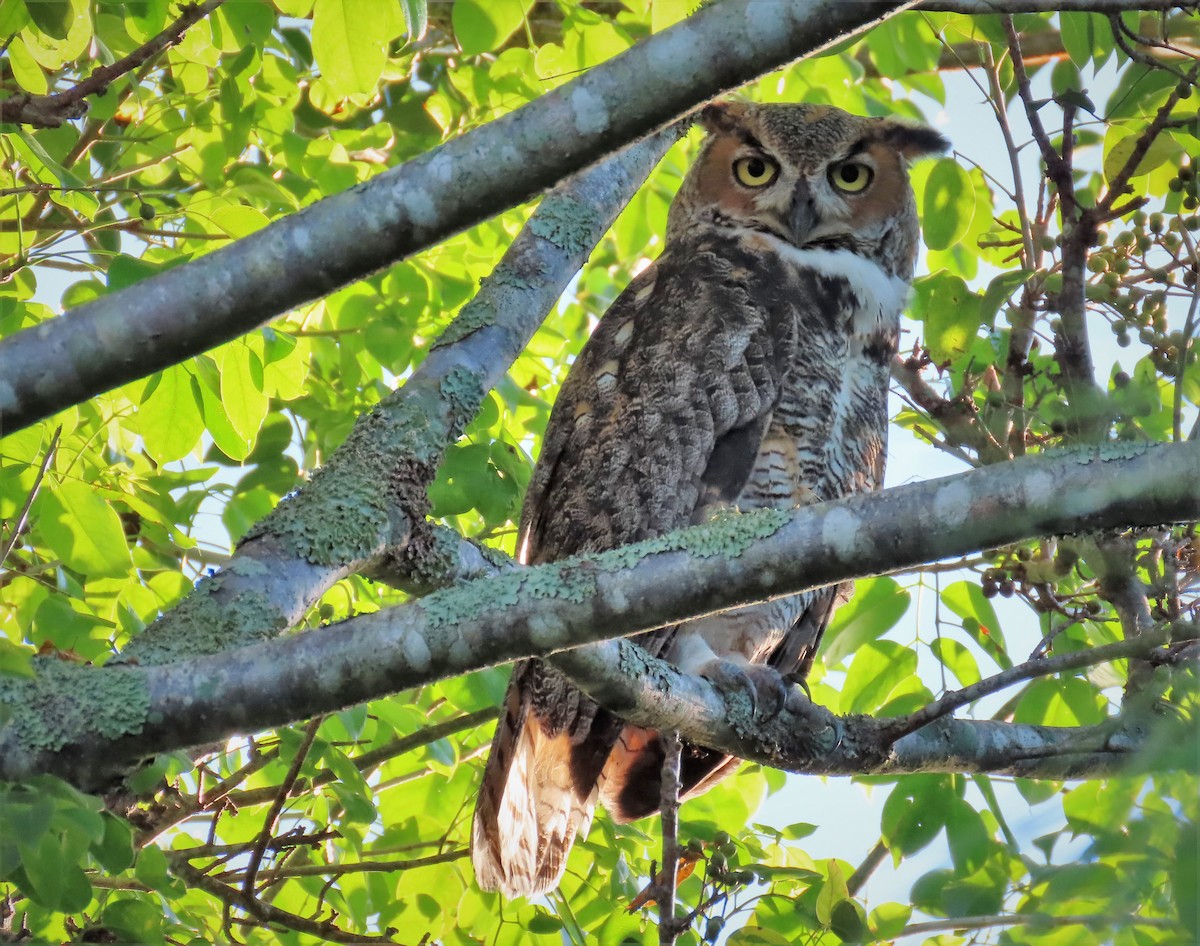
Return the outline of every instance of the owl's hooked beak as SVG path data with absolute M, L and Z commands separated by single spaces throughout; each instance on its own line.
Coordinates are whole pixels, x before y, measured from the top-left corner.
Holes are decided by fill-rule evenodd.
M 786 224 L 791 243 L 798 248 L 803 247 L 819 222 L 810 190 L 805 182 L 801 181 L 796 184 L 787 214 Z

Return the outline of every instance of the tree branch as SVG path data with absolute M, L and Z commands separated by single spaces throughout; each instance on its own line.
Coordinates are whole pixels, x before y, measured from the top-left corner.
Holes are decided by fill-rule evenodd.
M 602 639 L 618 627 L 626 635 L 771 597 L 1050 534 L 1200 518 L 1200 442 L 1144 448 L 1126 445 L 1060 452 L 784 513 L 773 510 L 731 517 L 608 553 L 507 572 L 338 625 L 219 655 L 159 666 L 98 668 L 37 659 L 35 679 L 0 678 L 0 701 L 12 714 L 0 733 L 0 777 L 12 779 L 48 771 L 94 787 L 150 753 L 210 742 L 326 712 L 484 666 Z M 807 702 L 764 728 L 736 698 L 728 705 L 706 682 L 677 674 L 633 645 L 611 645 L 560 653 L 554 659 L 604 705 L 633 720 L 648 718 L 638 704 L 656 705 L 654 727 L 679 729 L 684 738 L 781 767 L 828 771 L 903 770 L 949 763 L 970 771 L 1009 770 L 1036 756 L 1038 771 L 1076 771 L 1080 765 L 1100 765 L 1113 754 L 1097 732 L 1074 757 L 1038 754 L 1075 747 L 1074 732 L 944 720 L 885 749 L 880 721 L 864 721 L 854 750 L 837 737 L 846 724 Z M 626 673 L 624 693 L 606 690 L 615 667 Z M 949 753 L 938 739 L 969 740 Z M 787 739 L 770 747 L 758 741 L 762 733 L 780 739 Z M 781 756 L 784 744 L 797 754 Z
M 275 923 L 297 931 L 318 937 L 320 941 L 346 943 L 396 943 L 392 936 L 374 936 L 344 931 L 337 927 L 330 921 L 317 921 L 282 910 L 257 898 L 247 897 L 244 892 L 209 876 L 180 857 L 169 855 L 168 859 L 171 871 L 189 886 L 203 890 L 233 907 L 239 907 L 261 924 Z
M 326 199 L 201 258 L 74 309 L 58 318 L 25 330 L 0 343 L 0 429 L 8 434 L 70 405 L 183 360 L 255 328 L 288 309 L 321 296 L 537 195 L 543 188 L 675 119 L 711 98 L 841 38 L 909 4 L 900 0 L 813 0 L 804 4 L 766 4 L 751 0 L 722 0 L 509 114 L 338 195 Z M 45 364 L 55 364 L 53 384 L 45 383 Z
M 1069 926 L 1085 926 L 1093 933 L 1105 927 L 1144 926 L 1168 929 L 1175 929 L 1177 924 L 1170 919 L 1123 914 L 1103 915 L 1038 915 L 996 914 L 997 915 L 956 917 L 911 924 L 904 929 L 901 936 L 908 936 L 949 931 L 981 930 L 999 927 L 1026 926 L 1042 929 L 1059 928 Z
M 71 88 L 56 93 L 40 95 L 21 93 L 0 101 L 0 122 L 27 124 L 39 128 L 58 128 L 66 121 L 82 118 L 88 111 L 87 97 L 105 92 L 111 83 L 182 40 L 183 34 L 192 26 L 216 10 L 225 0 L 207 0 L 203 4 L 186 3 L 182 5 L 180 16 L 157 35 L 127 55 L 109 65 L 96 67 L 88 77 Z
M 1172 640 L 1168 627 L 1160 633 L 1144 635 L 1102 646 L 1048 658 L 1044 657 L 1028 661 L 956 691 L 951 692 L 910 715 L 889 724 L 889 735 L 897 739 L 914 732 L 966 705 L 1021 681 L 1116 660 L 1147 655 Z
M 484 555 L 445 530 L 425 526 L 426 488 L 447 445 L 456 440 L 484 396 L 503 376 L 613 220 L 675 138 L 670 129 L 633 146 L 563 184 L 545 197 L 496 267 L 407 382 L 360 419 L 348 439 L 304 488 L 281 503 L 243 542 L 234 557 L 217 575 L 206 577 L 184 601 L 152 624 L 127 647 L 120 659 L 148 665 L 266 640 L 299 622 L 312 604 L 341 577 L 377 568 L 392 582 L 425 587 L 448 576 L 471 577 L 492 569 Z

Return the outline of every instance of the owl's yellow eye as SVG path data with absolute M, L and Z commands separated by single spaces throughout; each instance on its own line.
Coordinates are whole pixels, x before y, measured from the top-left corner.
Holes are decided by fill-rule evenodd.
M 741 157 L 734 162 L 733 169 L 736 180 L 741 184 L 747 187 L 758 188 L 766 186 L 774 180 L 778 172 L 778 167 L 772 162 L 759 156 Z
M 873 170 L 867 165 L 861 162 L 853 161 L 848 161 L 833 167 L 830 171 L 830 180 L 837 189 L 847 193 L 858 193 L 867 188 L 873 179 Z

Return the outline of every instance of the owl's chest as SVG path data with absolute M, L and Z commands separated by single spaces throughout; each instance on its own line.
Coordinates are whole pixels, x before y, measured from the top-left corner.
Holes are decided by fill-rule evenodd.
M 886 445 L 887 399 L 890 361 L 897 345 L 900 315 L 908 286 L 888 278 L 876 264 L 844 251 L 794 251 L 789 277 L 794 323 L 794 341 L 775 407 L 751 475 L 736 504 L 741 508 L 786 507 L 833 499 L 850 493 L 879 488 Z

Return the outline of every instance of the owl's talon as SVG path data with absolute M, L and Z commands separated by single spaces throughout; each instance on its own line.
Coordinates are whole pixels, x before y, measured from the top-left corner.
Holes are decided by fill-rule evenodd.
M 778 671 L 768 665 L 743 663 L 717 658 L 700 669 L 699 675 L 710 681 L 722 694 L 742 692 L 748 693 L 755 716 L 762 718 L 771 718 L 779 714 L 786 703 L 789 687 L 788 683 Z

